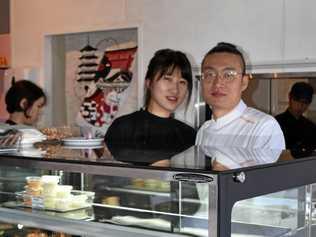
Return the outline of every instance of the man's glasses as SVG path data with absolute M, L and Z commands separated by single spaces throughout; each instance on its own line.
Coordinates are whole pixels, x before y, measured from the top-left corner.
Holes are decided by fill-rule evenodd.
M 243 75 L 243 73 L 238 72 L 232 69 L 226 69 L 220 72 L 210 69 L 208 69 L 203 71 L 201 77 L 202 81 L 212 82 L 213 81 L 218 77 L 223 81 L 226 82 L 230 82 L 236 79 L 239 75 Z

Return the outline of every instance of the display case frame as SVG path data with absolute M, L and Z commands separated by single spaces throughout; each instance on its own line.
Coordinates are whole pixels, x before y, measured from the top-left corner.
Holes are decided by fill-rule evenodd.
M 234 204 L 239 201 L 267 194 L 273 193 L 316 183 L 316 175 L 315 171 L 316 161 L 315 157 L 308 157 L 308 158 L 286 161 L 274 164 L 261 165 L 258 167 L 252 167 L 221 172 L 218 176 L 218 184 L 219 188 L 218 195 L 218 236 L 231 236 L 231 215 Z M 240 175 L 242 172 L 245 176 L 245 181 L 243 182 L 236 180 L 236 176 Z M 311 220 L 309 220 L 309 224 L 311 224 Z
M 7 154 L 0 154 L 0 166 L 8 166 L 57 170 L 101 175 L 120 176 L 133 178 L 156 179 L 167 181 L 188 182 L 206 182 L 209 186 L 208 236 L 212 236 L 224 237 L 231 236 L 231 230 L 232 210 L 236 202 L 247 199 L 263 195 L 316 183 L 316 174 L 313 169 L 316 165 L 316 157 L 312 157 L 301 159 L 261 165 L 224 171 L 220 171 L 173 168 L 134 165 L 130 167 L 124 164 L 108 161 L 104 162 L 82 160 L 56 159 L 33 157 L 25 157 Z M 88 234 L 92 236 L 100 236 L 100 232 L 104 234 L 107 230 L 111 232 L 110 236 L 114 236 L 115 231 L 124 231 L 132 234 L 135 228 L 125 227 L 119 227 L 102 223 L 93 223 L 49 217 L 42 218 L 35 213 L 24 213 L 19 211 L 1 208 L 0 221 L 9 222 L 22 223 L 29 219 L 28 215 L 32 216 L 32 222 L 35 226 L 42 220 L 47 221 L 45 225 L 48 229 L 50 220 L 56 224 L 52 224 L 51 228 L 59 227 L 55 230 L 64 231 L 74 234 L 84 234 L 80 228 L 94 228 L 95 232 Z M 157 231 L 145 230 L 146 234 L 142 236 L 156 236 Z M 172 234 L 164 233 L 164 236 L 184 236 L 180 234 Z M 61 223 L 66 223 L 70 229 L 61 228 Z M 71 232 L 72 227 L 75 231 Z

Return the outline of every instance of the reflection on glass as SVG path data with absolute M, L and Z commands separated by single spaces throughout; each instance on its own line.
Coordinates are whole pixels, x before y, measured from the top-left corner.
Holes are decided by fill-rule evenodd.
M 305 208 L 306 198 L 305 186 L 298 188 L 284 191 L 240 201 L 235 204 L 232 211 L 232 234 L 243 234 L 247 233 L 260 236 L 305 236 L 302 231 L 306 231 Z M 297 235 L 297 230 L 299 230 L 300 235 Z
M 287 153 L 282 153 L 282 150 L 276 149 L 249 149 L 234 147 L 228 147 L 220 146 L 216 147 L 208 146 L 196 146 L 192 147 L 184 152 L 176 155 L 171 158 L 170 162 L 170 166 L 174 168 L 184 168 L 195 169 L 212 170 L 219 171 L 259 165 L 273 163 L 279 160 Z
M 91 147 L 87 148 L 63 146 L 61 143 L 53 144 L 44 143 L 36 143 L 35 146 L 25 147 L 18 151 L 10 152 L 10 155 L 41 158 L 73 160 L 89 162 L 89 161 L 103 163 L 126 165 L 130 167 L 136 166 L 143 166 L 175 168 L 203 170 L 213 170 L 217 171 L 247 167 L 271 163 L 283 160 L 292 160 L 293 158 L 289 151 L 283 151 L 275 149 L 248 149 L 236 147 L 210 146 L 193 146 L 186 150 L 179 153 L 173 150 L 161 150 L 157 149 L 149 150 L 140 149 L 134 146 L 130 147 L 124 146 L 112 147 L 109 149 L 105 146 Z
M 223 147 L 225 146 L 217 147 L 206 147 L 204 146 L 201 148 L 205 155 L 212 159 L 212 164 L 213 170 L 223 170 L 254 166 L 262 164 L 267 164 L 276 162 L 279 158 L 282 150 L 278 149 L 248 149 L 236 147 Z
M 93 186 L 96 194 L 94 212 L 96 221 L 124 225 L 161 230 L 169 232 L 181 232 L 186 231 L 194 226 L 202 225 L 207 226 L 208 220 L 208 216 L 195 214 L 201 204 L 197 194 L 196 184 L 184 182 L 166 181 L 155 179 L 129 178 L 123 177 L 102 176 L 96 175 L 89 178 L 93 182 L 89 186 Z M 199 187 L 208 184 L 198 184 Z M 207 232 L 207 227 L 204 228 Z
M 93 208 L 81 210 L 72 213 L 68 212 L 62 217 L 74 219 L 80 218 L 91 221 L 112 223 L 166 231 L 170 232 L 183 233 L 199 236 L 207 236 L 210 222 L 208 218 L 210 214 L 212 191 L 211 185 L 207 183 L 176 181 L 169 181 L 135 176 L 134 178 L 120 176 L 94 175 L 86 173 L 83 182 L 77 178 L 84 177 L 77 173 L 71 173 L 64 170 L 61 185 L 74 185 L 75 181 L 84 185 L 73 188 L 94 192 Z M 122 162 L 129 167 L 138 166 L 149 166 L 175 168 L 215 171 L 227 170 L 273 163 L 280 160 L 292 159 L 288 152 L 283 153 L 279 150 L 263 149 L 245 149 L 234 147 L 200 147 L 194 146 L 182 153 L 178 154 L 166 151 L 155 151 L 119 149 L 112 153 L 104 147 L 98 150 L 92 149 L 85 153 L 85 149 L 70 149 L 57 145 L 36 146 L 43 152 L 37 155 L 49 158 L 79 160 L 106 162 Z M 302 188 L 281 192 L 241 201 L 234 206 L 232 214 L 232 229 L 234 234 L 250 234 L 262 236 L 281 236 L 297 228 L 305 228 L 306 204 L 305 187 Z M 0 188 L 2 202 L 9 202 L 16 199 L 14 192 L 25 189 L 26 181 L 23 173 L 19 170 L 3 168 L 2 174 L 3 178 Z M 14 179 L 14 184 L 20 186 L 12 186 L 11 178 L 5 180 L 6 171 L 11 171 L 12 175 L 19 174 L 19 180 Z M 225 175 L 225 173 L 215 172 L 209 172 L 210 175 Z M 47 170 L 43 173 L 52 174 L 51 170 Z M 50 215 L 49 211 L 45 214 Z

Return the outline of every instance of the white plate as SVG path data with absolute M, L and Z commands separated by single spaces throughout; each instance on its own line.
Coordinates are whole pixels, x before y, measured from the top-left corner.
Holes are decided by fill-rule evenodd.
M 5 153 L 14 152 L 18 150 L 18 148 L 16 147 L 0 147 L 0 153 Z
M 34 143 L 41 142 L 45 140 L 44 138 L 28 138 L 26 139 L 22 139 L 20 145 L 23 147 L 32 147 Z
M 102 144 L 103 140 L 103 138 L 93 138 L 89 139 L 82 137 L 72 137 L 68 138 L 62 139 L 63 144 L 66 146 L 80 146 L 84 147 L 91 146 L 100 146 Z
M 86 149 L 90 150 L 95 149 L 100 149 L 104 147 L 103 145 L 95 145 L 97 146 L 93 145 L 65 145 L 64 143 L 64 147 L 67 149 L 80 149 L 82 150 Z

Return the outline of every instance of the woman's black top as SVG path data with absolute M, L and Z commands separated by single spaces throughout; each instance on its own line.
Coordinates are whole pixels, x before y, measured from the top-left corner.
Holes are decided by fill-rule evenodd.
M 115 119 L 109 128 L 104 139 L 110 151 L 116 160 L 143 166 L 150 165 L 158 161 L 170 159 L 174 155 L 190 147 L 195 144 L 196 131 L 190 126 L 180 121 L 173 118 L 162 118 L 154 115 L 145 110 L 140 110 L 133 113 Z M 146 196 L 142 197 L 138 196 L 136 199 L 143 205 L 155 205 Z M 196 189 L 192 189 L 194 190 L 190 193 L 190 197 L 196 197 Z M 124 201 L 124 196 L 119 199 Z M 172 205 L 169 203 L 163 203 L 165 204 Z M 117 184 L 117 176 L 115 182 Z
M 147 111 L 148 110 L 140 110 L 135 112 L 115 119 L 109 128 L 104 139 L 109 148 L 114 147 L 112 146 L 131 147 L 141 150 L 149 150 L 172 151 L 180 152 L 195 144 L 196 131 L 190 126 L 180 121 L 173 118 L 162 118 L 152 114 Z

